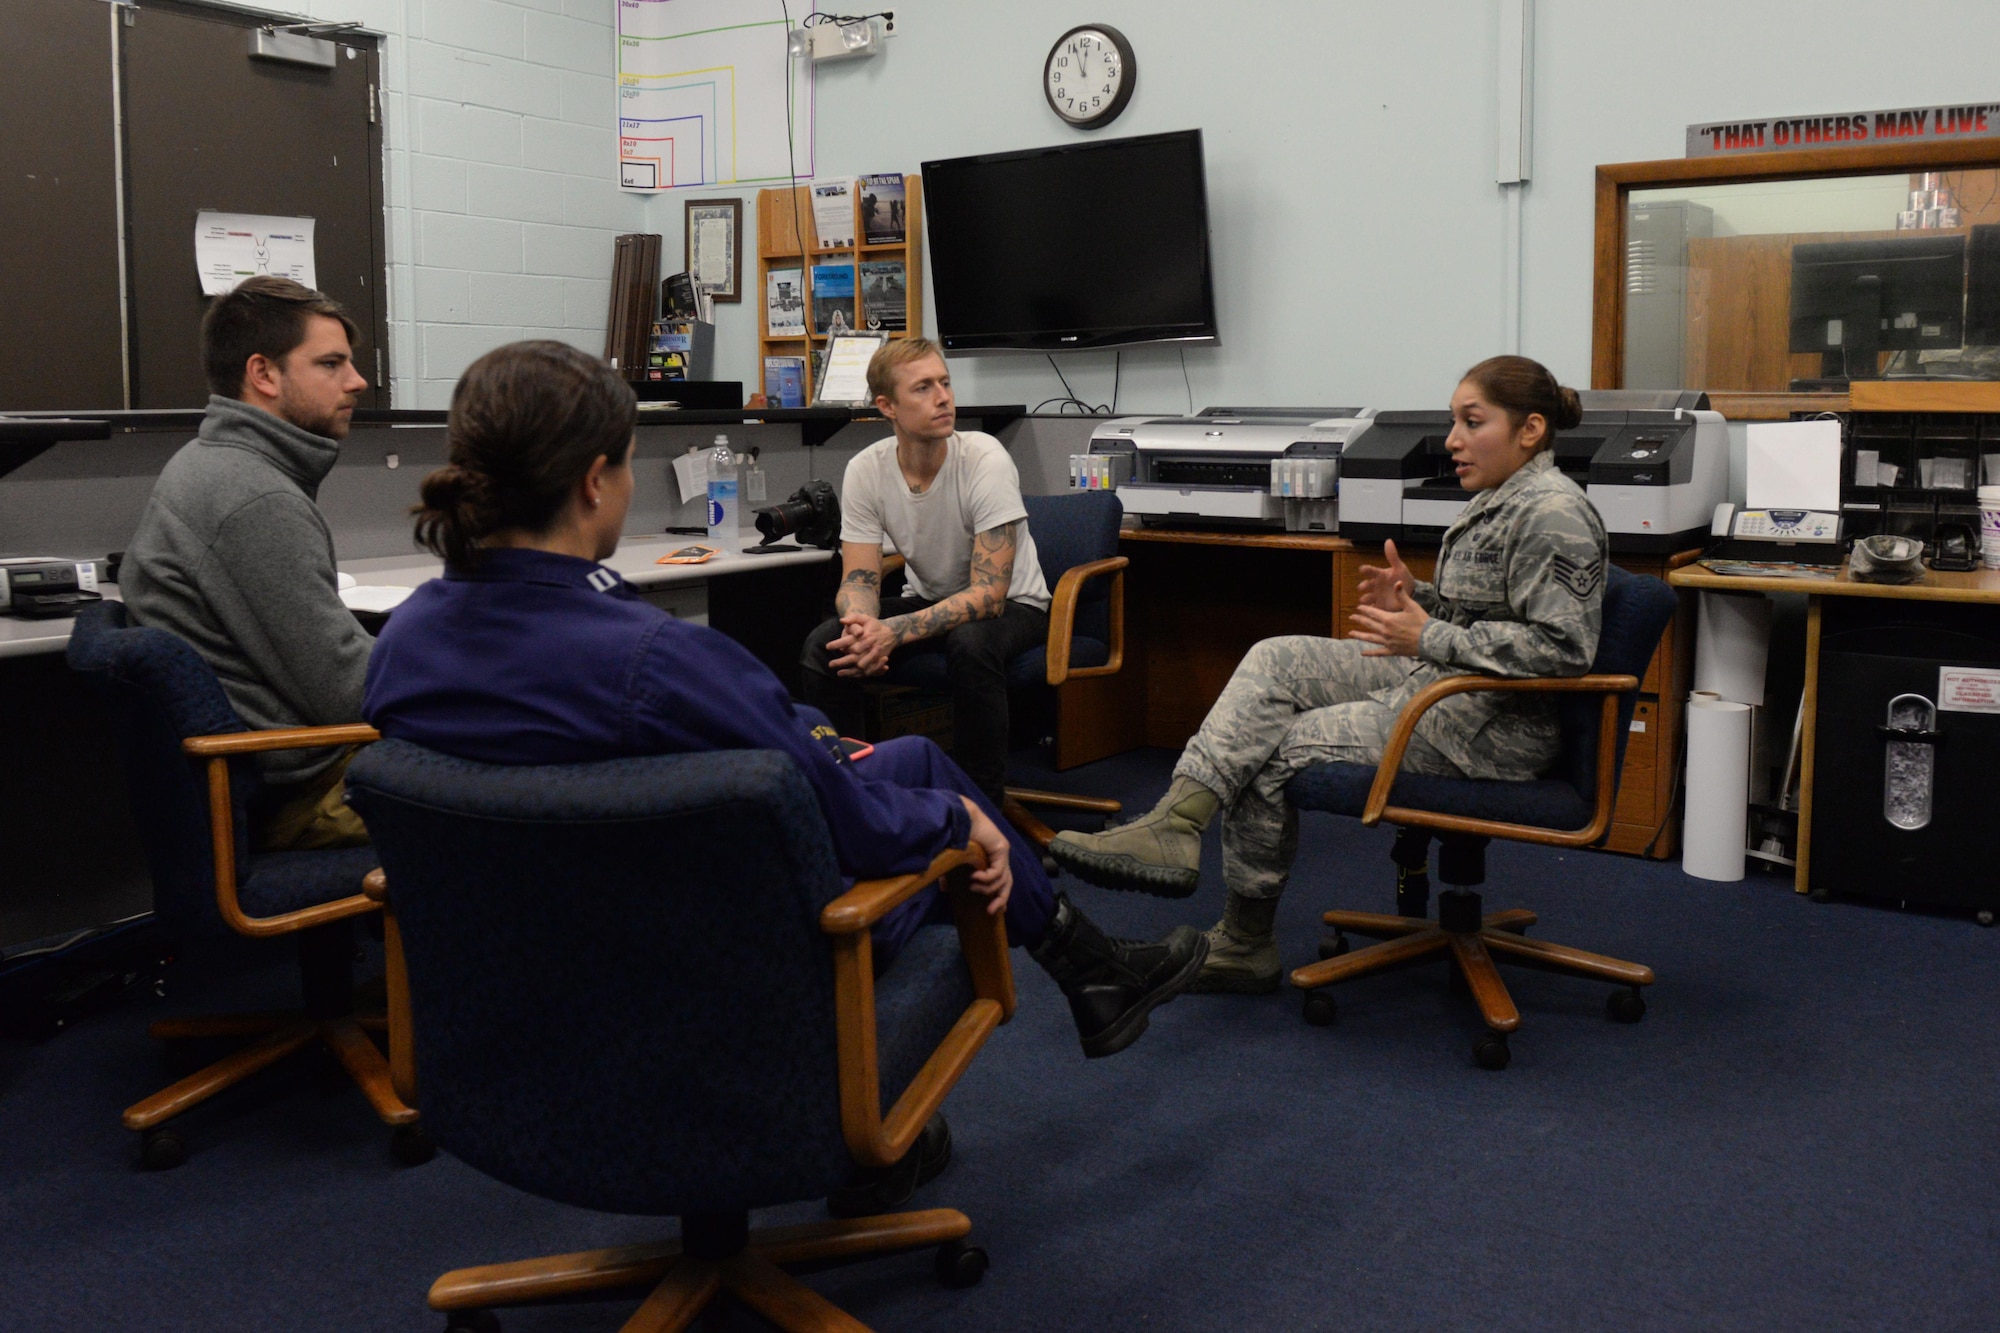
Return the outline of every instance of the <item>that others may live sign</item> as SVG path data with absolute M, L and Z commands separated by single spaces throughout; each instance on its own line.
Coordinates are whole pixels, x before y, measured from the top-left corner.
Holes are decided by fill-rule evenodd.
M 1691 158 L 1791 150 L 1802 148 L 1875 143 L 1932 142 L 2000 137 L 2000 102 L 1855 113 L 1828 114 L 1690 125 L 1686 131 L 1686 156 Z

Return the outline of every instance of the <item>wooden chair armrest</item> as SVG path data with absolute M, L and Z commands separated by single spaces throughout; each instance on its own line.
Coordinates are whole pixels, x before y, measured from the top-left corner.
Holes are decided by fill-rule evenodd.
M 1364 825 L 1374 825 L 1387 818 L 1396 823 L 1435 828 L 1449 832 L 1477 833 L 1562 845 L 1585 845 L 1598 839 L 1608 825 L 1615 783 L 1617 695 L 1638 689 L 1639 681 L 1635 676 L 1590 674 L 1576 677 L 1503 679 L 1478 675 L 1451 676 L 1436 681 L 1419 691 L 1401 713 L 1386 745 L 1362 815 Z M 1591 825 L 1580 831 L 1557 831 L 1388 806 L 1388 799 L 1420 715 L 1443 699 L 1468 692 L 1523 693 L 1596 693 L 1605 696 L 1600 733 L 1596 811 Z
M 1049 637 L 1046 658 L 1046 680 L 1051 687 L 1061 686 L 1067 679 L 1114 674 L 1121 668 L 1124 648 L 1124 571 L 1129 565 L 1129 557 L 1114 556 L 1077 565 L 1065 571 L 1052 594 Z M 1084 584 L 1089 580 L 1107 574 L 1114 575 L 1110 607 L 1111 639 L 1109 660 L 1103 666 L 1071 669 L 1070 662 L 1076 611 Z
M 243 911 L 239 900 L 233 806 L 229 766 L 232 757 L 283 750 L 369 743 L 380 738 L 376 728 L 359 723 L 322 727 L 275 729 L 187 738 L 183 743 L 183 753 L 205 760 L 211 821 L 212 852 L 219 914 L 231 929 L 248 937 L 265 937 L 297 931 L 377 910 L 380 904 L 365 892 L 270 917 L 250 917 Z
M 833 936 L 838 1064 L 843 1132 L 851 1154 L 863 1165 L 882 1167 L 898 1161 L 909 1149 L 993 1029 L 1011 1017 L 1015 1004 L 1003 917 L 986 912 L 986 899 L 969 891 L 970 874 L 985 861 L 976 847 L 938 857 L 923 875 L 860 883 L 822 911 L 822 929 Z M 881 1105 L 872 947 L 867 927 L 940 875 L 945 875 L 964 956 L 973 978 L 974 998 L 886 1114 Z
M 272 729 L 187 738 L 183 743 L 183 753 L 200 758 L 226 757 L 294 749 L 365 744 L 380 739 L 380 734 L 373 726 L 356 723 L 319 727 Z
M 379 867 L 364 877 L 362 888 L 364 895 L 376 904 L 386 907 L 389 902 L 388 888 L 384 872 Z
M 975 843 L 964 848 L 947 850 L 934 859 L 924 871 L 916 874 L 859 881 L 823 909 L 820 918 L 822 931 L 834 935 L 849 935 L 868 930 L 896 907 L 919 891 L 961 866 L 982 869 L 986 863 L 984 850 Z

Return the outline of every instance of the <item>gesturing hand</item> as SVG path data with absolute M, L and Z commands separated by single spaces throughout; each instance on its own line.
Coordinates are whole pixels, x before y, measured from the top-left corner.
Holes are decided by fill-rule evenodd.
M 1384 546 L 1387 568 L 1364 565 L 1360 569 L 1359 606 L 1394 610 L 1413 595 L 1416 581 L 1400 558 L 1393 541 L 1386 541 Z
M 842 617 L 843 635 L 827 644 L 828 650 L 836 655 L 829 664 L 842 677 L 866 677 L 879 675 L 887 670 L 890 654 L 896 646 L 895 632 L 884 622 L 872 616 L 857 612 Z
M 1400 584 L 1390 583 L 1387 595 L 1394 600 L 1388 607 L 1362 603 L 1350 617 L 1355 626 L 1349 636 L 1377 646 L 1363 652 L 1363 656 L 1418 656 L 1422 633 L 1430 618 L 1423 608 L 1412 600 Z

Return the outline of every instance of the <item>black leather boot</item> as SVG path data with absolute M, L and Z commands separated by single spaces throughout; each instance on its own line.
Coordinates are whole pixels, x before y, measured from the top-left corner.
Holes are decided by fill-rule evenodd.
M 1094 1058 L 1116 1054 L 1145 1032 L 1151 1010 L 1183 991 L 1199 972 L 1209 947 L 1205 935 L 1186 926 L 1178 927 L 1159 943 L 1108 938 L 1061 894 L 1056 895 L 1056 911 L 1044 938 L 1030 953 L 1066 994 L 1085 1055 Z

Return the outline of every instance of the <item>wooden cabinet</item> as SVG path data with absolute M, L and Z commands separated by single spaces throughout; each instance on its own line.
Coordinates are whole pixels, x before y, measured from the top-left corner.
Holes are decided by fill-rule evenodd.
M 811 351 L 824 349 L 827 340 L 815 329 L 812 272 L 815 265 L 849 265 L 854 269 L 853 300 L 842 303 L 847 325 L 854 330 L 867 331 L 870 317 L 865 265 L 899 263 L 903 266 L 904 328 L 888 330 L 892 338 L 922 334 L 922 185 L 919 175 L 905 175 L 904 241 L 890 244 L 867 244 L 861 218 L 861 189 L 854 190 L 854 246 L 821 247 L 815 227 L 810 185 L 761 189 L 758 199 L 758 277 L 755 299 L 760 302 L 758 389 L 763 387 L 763 356 L 804 357 L 806 405 L 812 404 L 816 391 Z M 771 326 L 772 271 L 797 270 L 796 298 L 801 302 L 805 334 L 773 336 Z

